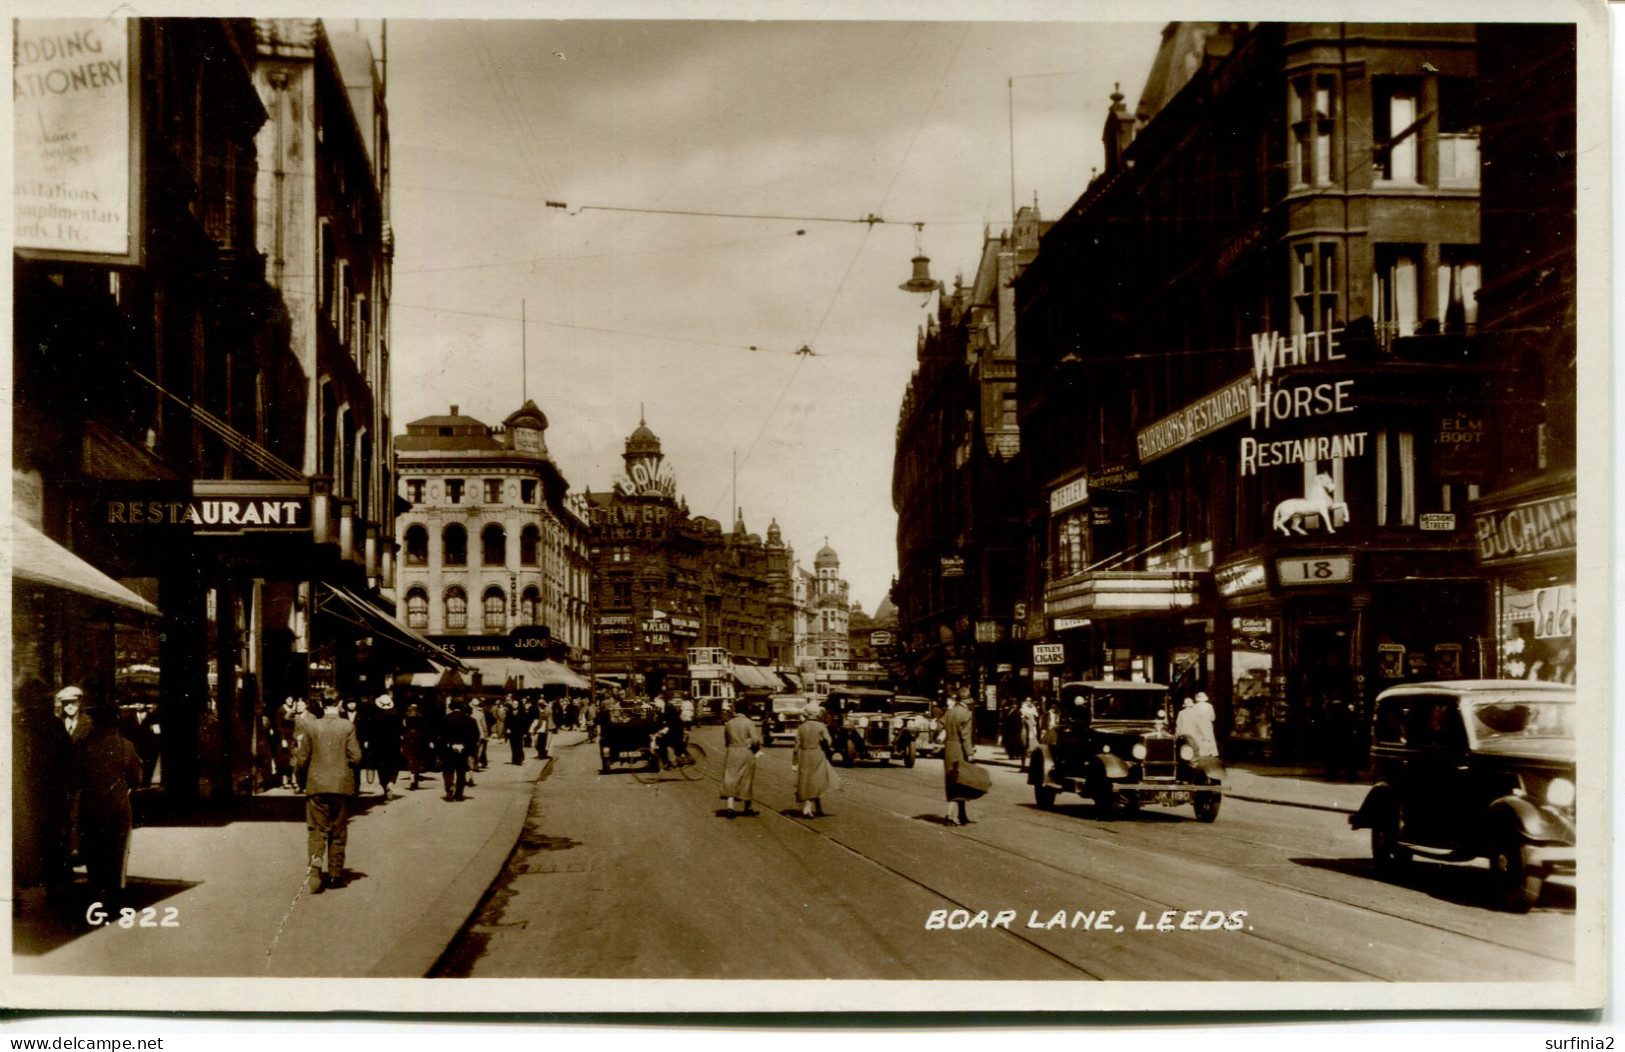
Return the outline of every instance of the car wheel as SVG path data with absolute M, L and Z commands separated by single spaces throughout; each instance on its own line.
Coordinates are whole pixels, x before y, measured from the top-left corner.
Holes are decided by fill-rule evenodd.
M 1039 784 L 1034 786 L 1035 803 L 1039 809 L 1048 811 L 1054 808 L 1058 790 L 1051 786 Z
M 1370 835 L 1372 856 L 1379 876 L 1387 880 L 1394 880 L 1399 876 L 1410 859 L 1410 852 L 1399 844 L 1399 819 L 1396 811 L 1390 808 L 1375 818 Z
M 1529 850 L 1516 830 L 1507 829 L 1498 833 L 1492 847 L 1489 861 L 1492 883 L 1497 902 L 1503 909 L 1517 913 L 1527 912 L 1539 899 L 1544 878 L 1542 870 L 1537 866 L 1530 864 Z
M 904 756 L 904 766 L 907 768 L 912 768 L 916 765 L 917 755 L 917 751 L 915 745 L 911 742 L 905 751 Z
M 1196 793 L 1193 800 L 1194 809 L 1197 819 L 1206 823 L 1214 822 L 1218 816 L 1223 795 L 1213 792 Z
M 856 750 L 849 746 L 842 751 L 843 765 L 849 768 L 854 766 L 856 762 Z

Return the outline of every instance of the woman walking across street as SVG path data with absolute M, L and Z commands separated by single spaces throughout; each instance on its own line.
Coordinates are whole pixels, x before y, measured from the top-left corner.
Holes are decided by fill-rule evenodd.
M 424 718 L 418 705 L 410 704 L 402 721 L 401 732 L 401 750 L 406 767 L 412 778 L 409 789 L 418 790 L 421 777 L 430 767 L 431 742 Z
M 974 757 L 974 742 L 968 690 L 961 689 L 944 715 L 943 724 L 946 735 L 943 757 L 946 796 L 949 804 L 946 819 L 948 824 L 969 825 L 965 802 L 979 794 L 968 791 L 962 783 L 961 765 L 969 765 Z
M 796 731 L 796 751 L 794 760 L 797 774 L 797 800 L 801 803 L 804 818 L 821 817 L 824 813 L 821 803 L 822 796 L 829 791 L 830 781 L 829 753 L 832 747 L 831 738 L 822 717 L 822 709 L 815 701 L 805 707 L 805 718 Z
M 744 803 L 743 815 L 757 814 L 753 808 L 753 787 L 758 755 L 763 741 L 756 724 L 742 712 L 736 712 L 725 725 L 725 762 L 721 793 L 727 802 L 727 815 L 731 818 L 736 815 L 735 804 L 736 798 Z
M 364 722 L 365 738 L 363 745 L 366 756 L 365 766 L 375 771 L 378 783 L 386 804 L 392 797 L 392 786 L 402 767 L 402 722 L 391 695 L 386 692 L 378 696 L 368 717 Z

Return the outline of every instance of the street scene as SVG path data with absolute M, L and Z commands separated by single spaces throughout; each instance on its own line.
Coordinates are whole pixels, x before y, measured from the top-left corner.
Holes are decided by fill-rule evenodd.
M 889 981 L 976 981 L 963 1008 L 1062 1008 L 1012 980 L 1083 983 L 1066 1009 L 1283 1007 L 1576 1008 L 1600 1003 L 1607 882 L 1606 638 L 1601 527 L 1577 510 L 1605 494 L 1605 447 L 1582 424 L 1606 392 L 1598 291 L 1583 281 L 1604 148 L 1580 83 L 1600 13 L 1580 6 L 1521 22 L 744 21 L 22 17 L 15 21 L 11 987 L 26 1004 L 82 996 L 56 978 L 399 979 L 403 1011 L 515 1010 L 503 980 L 537 980 L 521 1010 L 637 1010 L 638 980 L 699 980 L 686 1010 L 790 1010 L 738 1002 L 726 980 L 847 981 L 839 1007 L 921 1007 L 930 995 Z M 201 985 L 174 1006 L 242 1010 L 226 989 Z M 374 1011 L 335 983 L 306 1008 Z M 138 989 L 116 986 L 80 1006 L 120 1008 Z M 1157 983 L 1196 984 L 1176 1006 L 1153 999 Z

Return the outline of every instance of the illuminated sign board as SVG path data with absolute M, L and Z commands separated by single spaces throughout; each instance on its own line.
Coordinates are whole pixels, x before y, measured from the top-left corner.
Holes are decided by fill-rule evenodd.
M 139 488 L 123 488 L 100 501 L 99 520 L 110 529 L 141 530 L 160 528 L 183 528 L 195 534 L 238 534 L 272 532 L 307 531 L 311 529 L 311 493 L 307 482 L 273 482 L 194 480 L 189 495 L 162 484 L 151 487 L 150 497 Z
M 1478 557 L 1481 565 L 1497 565 L 1525 559 L 1573 551 L 1576 544 L 1576 496 L 1568 493 L 1479 514 L 1475 518 L 1475 535 Z
M 1263 589 L 1267 586 L 1266 568 L 1261 559 L 1250 559 L 1239 563 L 1215 568 L 1213 575 L 1216 588 L 1221 596 L 1228 597 Z

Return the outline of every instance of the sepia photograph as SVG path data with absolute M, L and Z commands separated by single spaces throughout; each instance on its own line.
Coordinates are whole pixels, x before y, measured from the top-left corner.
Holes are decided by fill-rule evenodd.
M 1598 1009 L 1605 996 L 1610 881 L 1608 11 L 1593 1 L 1416 6 L 1029 3 L 988 8 L 561 3 L 450 14 L 407 3 L 291 18 L 278 6 L 152 14 L 24 3 L 10 23 L 13 59 L 9 424 L 10 924 L 0 1003 L 49 1010 L 726 1013 Z

